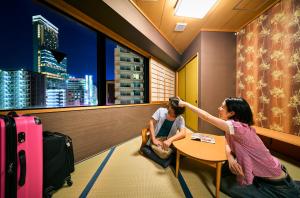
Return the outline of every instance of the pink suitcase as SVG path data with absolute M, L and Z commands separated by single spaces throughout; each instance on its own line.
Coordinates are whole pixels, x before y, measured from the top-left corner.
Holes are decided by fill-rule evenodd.
M 8 197 L 29 198 L 33 197 L 38 198 L 42 197 L 43 189 L 42 191 L 43 183 L 43 155 L 42 126 L 40 120 L 33 116 L 18 116 L 15 114 L 11 114 L 11 116 L 2 116 L 0 119 L 0 146 L 1 162 L 0 166 L 1 174 L 1 187 L 0 198 Z

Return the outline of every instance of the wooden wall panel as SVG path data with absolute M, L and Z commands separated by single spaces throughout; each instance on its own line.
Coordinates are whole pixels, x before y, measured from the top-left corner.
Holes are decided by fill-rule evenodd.
M 48 113 L 34 114 L 41 118 L 44 130 L 55 131 L 64 133 L 70 136 L 73 141 L 75 160 L 77 162 L 103 151 L 111 147 L 124 142 L 139 135 L 142 128 L 147 126 L 149 120 L 155 111 L 161 105 L 149 105 L 145 106 L 138 106 L 114 108 L 75 111 Z

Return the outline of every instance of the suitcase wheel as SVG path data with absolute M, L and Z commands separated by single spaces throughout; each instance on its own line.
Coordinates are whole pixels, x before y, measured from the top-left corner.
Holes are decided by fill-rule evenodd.
M 46 198 L 51 198 L 52 196 L 52 194 L 48 193 L 50 194 L 47 194 L 43 197 Z

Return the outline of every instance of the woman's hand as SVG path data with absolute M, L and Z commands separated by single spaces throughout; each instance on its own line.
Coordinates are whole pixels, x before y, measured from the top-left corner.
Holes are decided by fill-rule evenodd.
M 162 147 L 163 145 L 163 143 L 155 138 L 152 140 L 152 143 L 156 145 L 157 146 L 158 146 Z
M 185 107 L 186 103 L 187 102 L 182 101 L 178 96 L 179 101 L 178 104 L 179 107 Z
M 170 146 L 172 143 L 170 140 L 171 139 L 168 139 L 164 141 L 163 142 L 162 148 L 165 150 L 167 150 Z
M 229 167 L 230 171 L 234 174 L 240 176 L 244 176 L 244 174 L 242 168 L 238 162 L 232 157 L 228 159 Z

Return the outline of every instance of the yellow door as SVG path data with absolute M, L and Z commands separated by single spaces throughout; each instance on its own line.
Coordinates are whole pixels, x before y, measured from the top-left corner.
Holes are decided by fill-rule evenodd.
M 185 91 L 186 89 L 185 96 L 185 100 L 191 104 L 198 107 L 198 56 L 197 56 L 191 60 L 187 65 L 186 63 L 185 70 L 186 75 L 185 78 Z M 186 121 L 186 125 L 190 128 L 197 131 L 198 129 L 198 115 L 190 110 L 186 109 L 185 117 Z
M 185 67 L 179 71 L 178 74 L 178 95 L 181 99 L 185 101 L 186 99 L 186 83 L 185 85 L 186 77 L 185 79 L 186 75 L 186 71 Z M 183 117 L 186 118 L 185 113 L 184 113 Z

